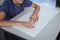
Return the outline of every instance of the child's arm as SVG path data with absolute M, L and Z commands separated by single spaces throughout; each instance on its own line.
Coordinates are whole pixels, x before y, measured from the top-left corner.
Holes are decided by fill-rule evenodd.
M 32 24 L 33 26 L 33 24 L 29 22 L 23 21 L 25 22 L 21 21 L 8 21 L 4 20 L 5 14 L 4 12 L 0 12 L 0 26 L 2 27 L 13 26 L 23 26 L 29 28 L 33 28 Z
M 32 7 L 36 9 L 34 11 L 30 18 L 31 23 L 33 21 L 34 22 L 38 21 L 38 15 L 40 8 L 40 6 L 34 3 L 32 3 Z

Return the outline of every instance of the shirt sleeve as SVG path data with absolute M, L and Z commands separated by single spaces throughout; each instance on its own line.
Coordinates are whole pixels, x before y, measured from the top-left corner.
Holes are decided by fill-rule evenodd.
M 1 6 L 0 9 L 0 11 L 2 11 L 6 13 L 8 11 L 7 2 L 6 0 L 5 0 Z
M 32 1 L 28 0 L 25 0 L 24 3 L 25 8 L 26 7 L 30 7 L 32 5 Z

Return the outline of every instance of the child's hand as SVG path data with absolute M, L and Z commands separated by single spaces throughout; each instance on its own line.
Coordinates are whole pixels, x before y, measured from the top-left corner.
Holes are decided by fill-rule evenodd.
M 34 14 L 30 17 L 30 22 L 34 23 L 38 21 L 38 15 Z
M 25 21 L 21 23 L 22 25 L 23 26 L 27 28 L 34 28 L 34 24 L 28 21 Z

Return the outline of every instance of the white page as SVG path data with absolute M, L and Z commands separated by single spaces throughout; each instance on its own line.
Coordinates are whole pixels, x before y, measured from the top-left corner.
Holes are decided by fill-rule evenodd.
M 54 8 L 48 7 L 50 6 L 41 5 L 40 11 L 39 14 L 39 22 L 38 20 L 35 24 L 35 28 L 31 29 L 26 28 L 22 26 L 18 27 L 20 26 L 14 26 L 12 27 L 23 32 L 26 33 L 26 34 L 31 36 L 34 37 L 47 25 L 58 13 L 58 12 L 59 11 Z M 16 21 L 29 21 L 29 18 L 33 12 L 33 8 L 32 10 L 28 12 L 28 13 L 23 16 L 16 19 Z

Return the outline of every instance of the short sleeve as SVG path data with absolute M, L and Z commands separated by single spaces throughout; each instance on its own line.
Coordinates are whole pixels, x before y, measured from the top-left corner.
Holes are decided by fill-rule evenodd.
M 2 11 L 6 13 L 8 11 L 7 2 L 6 0 L 5 0 L 1 6 L 0 9 L 0 11 Z
M 32 1 L 28 0 L 25 0 L 23 5 L 26 7 L 30 7 L 32 5 Z

